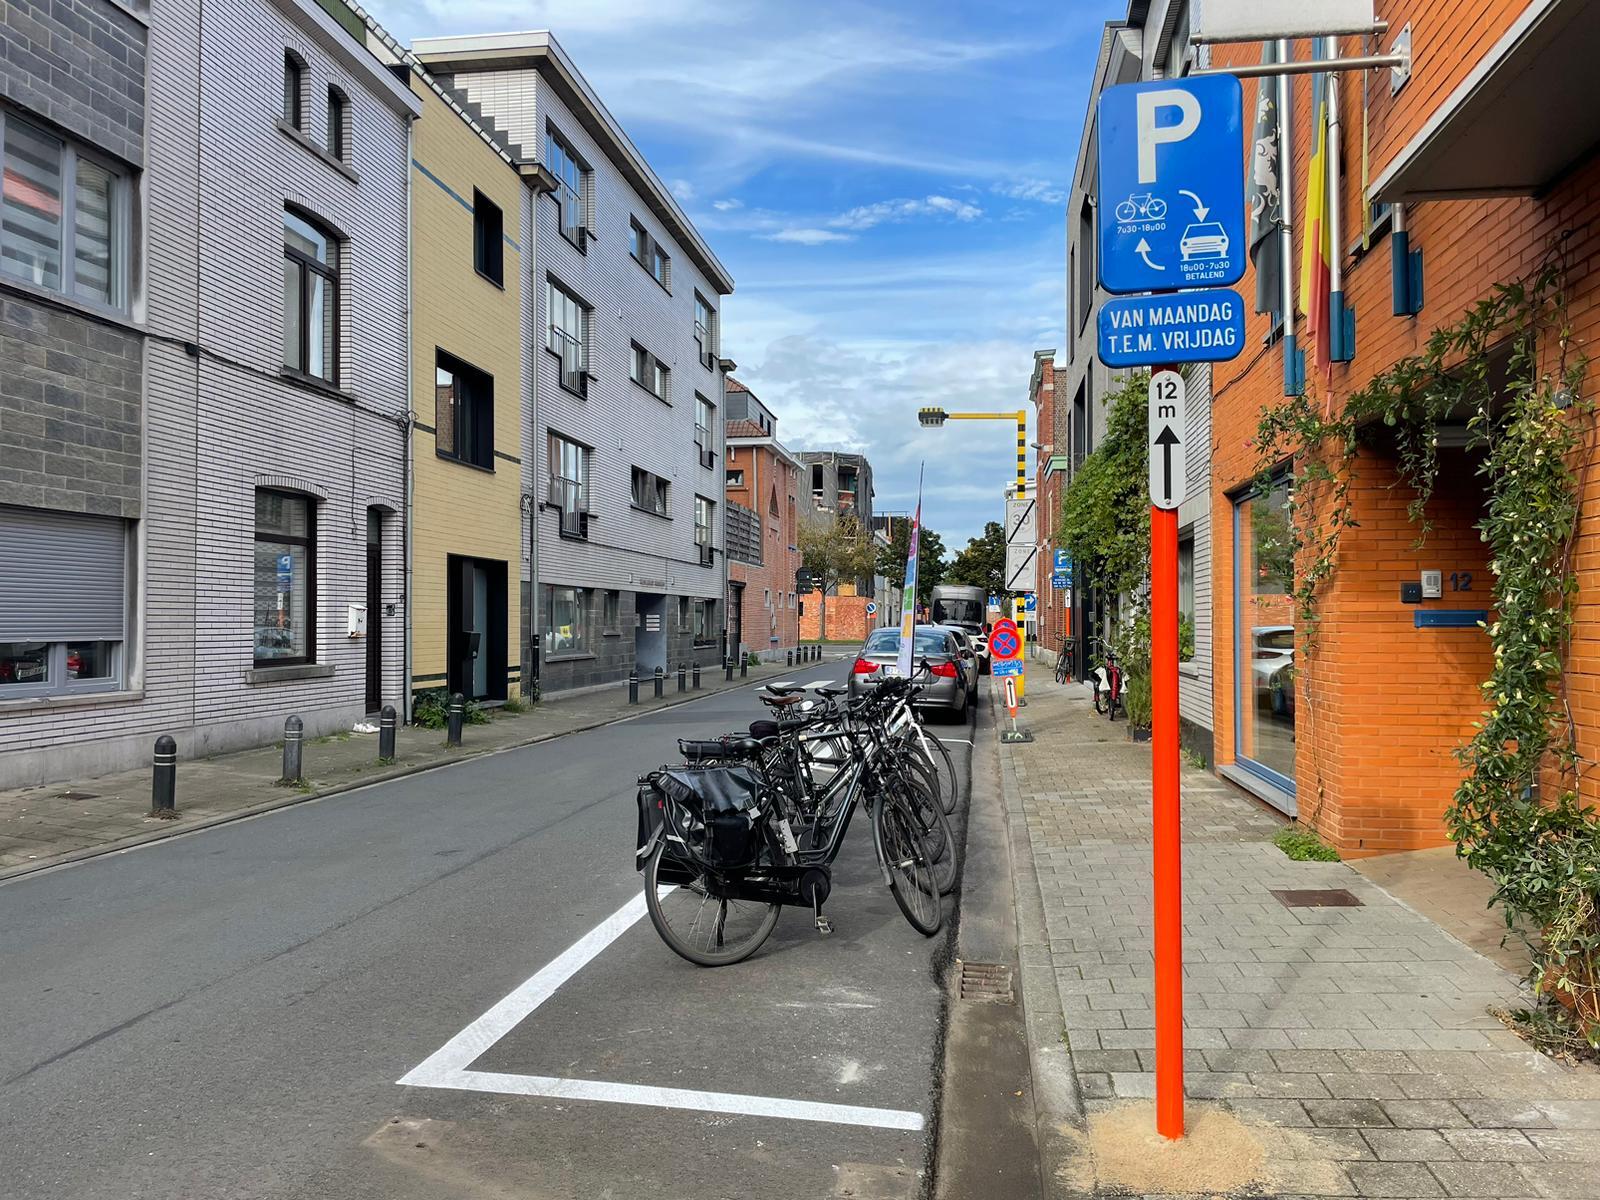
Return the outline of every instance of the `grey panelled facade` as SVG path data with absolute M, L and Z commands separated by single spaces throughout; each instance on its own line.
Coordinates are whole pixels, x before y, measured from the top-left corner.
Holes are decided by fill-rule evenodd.
M 80 765 L 51 748 L 94 738 L 126 721 L 137 708 L 143 676 L 136 614 L 144 501 L 145 286 L 140 258 L 144 227 L 138 188 L 145 163 L 147 30 L 142 5 L 72 0 L 48 4 L 3 3 L 4 66 L 0 70 L 0 164 L 6 179 L 6 236 L 0 252 L 0 564 L 0 785 L 32 781 Z
M 312 0 L 212 0 L 203 9 L 177 0 L 153 0 L 149 7 L 148 118 L 137 206 L 132 206 L 131 332 L 145 334 L 142 494 L 130 543 L 125 687 L 112 694 L 0 706 L 0 783 L 32 782 L 147 762 L 153 737 L 170 732 L 186 756 L 272 740 L 294 713 L 312 734 L 347 728 L 367 711 L 370 695 L 400 698 L 404 626 L 403 469 L 407 403 L 406 298 L 408 135 L 417 102 L 339 22 Z M 123 354 L 116 322 L 84 339 L 99 354 Z M 371 582 L 378 584 L 376 611 L 362 614 Z M 128 382 L 109 379 L 94 389 L 102 398 Z M 329 131 L 336 95 L 344 127 Z
M 715 662 L 723 652 L 725 578 L 722 409 L 725 368 L 716 348 L 718 311 L 733 282 L 553 38 L 537 33 L 417 40 L 413 50 L 443 84 L 491 121 L 529 178 L 534 252 L 525 256 L 532 392 L 524 414 L 525 505 L 531 521 L 528 576 L 533 607 L 523 673 L 547 693 L 620 680 L 636 665 L 642 675 L 686 661 Z M 581 343 L 582 378 L 565 369 L 552 325 Z M 549 301 L 554 286 L 582 313 L 579 330 L 569 332 Z M 696 323 L 709 313 L 702 336 Z

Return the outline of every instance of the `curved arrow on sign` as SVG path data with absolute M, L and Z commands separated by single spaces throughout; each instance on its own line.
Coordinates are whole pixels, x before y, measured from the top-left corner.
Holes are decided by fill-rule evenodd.
M 1146 239 L 1142 237 L 1134 249 L 1143 260 L 1146 266 L 1154 270 L 1164 271 L 1166 267 L 1152 261 L 1149 256 L 1150 247 Z
M 1204 221 L 1210 209 L 1204 205 L 1200 197 L 1194 193 L 1185 189 L 1179 189 L 1179 194 L 1188 197 L 1193 201 L 1196 221 Z

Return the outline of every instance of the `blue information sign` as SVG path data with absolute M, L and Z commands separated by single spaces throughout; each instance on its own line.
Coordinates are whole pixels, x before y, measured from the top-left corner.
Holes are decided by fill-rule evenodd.
M 1070 573 L 1071 569 L 1069 554 L 1067 550 L 1063 548 L 1053 550 L 1053 560 L 1052 569 L 1056 572 L 1063 572 Z
M 1024 665 L 1021 659 L 1013 659 L 992 662 L 991 673 L 996 677 L 1015 676 L 1020 676 L 1024 674 Z
M 293 555 L 285 553 L 278 556 L 276 572 L 279 591 L 287 591 L 292 587 L 293 575 Z
M 1037 597 L 1035 593 L 1030 592 L 1025 595 L 1024 600 L 1024 612 L 1035 612 L 1037 607 Z
M 1068 589 L 1071 585 L 1070 578 L 1065 572 L 1054 572 L 1051 577 L 1051 582 L 1052 588 L 1059 590 Z
M 1243 351 L 1245 323 L 1244 306 L 1239 294 L 1229 289 L 1211 289 L 1195 292 L 1109 299 L 1101 308 L 1098 323 L 1098 350 L 1101 361 L 1112 368 L 1233 360 Z
M 1122 294 L 1230 285 L 1243 277 L 1247 256 L 1244 215 L 1244 149 L 1242 88 L 1236 76 L 1214 75 L 1121 85 L 1104 90 L 1098 104 L 1100 281 L 1109 292 Z

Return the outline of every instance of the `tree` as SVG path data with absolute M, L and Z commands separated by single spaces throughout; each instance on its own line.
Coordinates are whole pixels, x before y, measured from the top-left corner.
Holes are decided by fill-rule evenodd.
M 1150 554 L 1150 525 L 1147 464 L 1148 372 L 1131 375 L 1119 390 L 1105 398 L 1109 408 L 1107 435 L 1083 461 L 1067 487 L 1062 504 L 1061 537 L 1082 581 L 1092 581 L 1114 595 L 1137 592 L 1147 577 Z
M 916 600 L 925 604 L 930 602 L 932 589 L 945 578 L 948 566 L 945 560 L 946 549 L 939 534 L 925 527 L 919 531 L 918 575 Z M 911 521 L 897 518 L 891 525 L 891 536 L 888 546 L 881 548 L 877 560 L 877 572 L 897 588 L 903 588 L 908 555 Z
M 873 574 L 877 559 L 871 534 L 853 514 L 841 514 L 836 517 L 822 514 L 809 516 L 801 522 L 798 535 L 803 568 L 809 572 L 820 597 L 819 638 L 826 640 L 826 597 L 840 582 L 856 582 Z
M 1000 595 L 1004 590 L 1005 537 L 1003 525 L 992 521 L 986 524 L 980 537 L 970 539 L 966 547 L 957 555 L 948 572 L 949 582 L 983 588 L 990 595 Z

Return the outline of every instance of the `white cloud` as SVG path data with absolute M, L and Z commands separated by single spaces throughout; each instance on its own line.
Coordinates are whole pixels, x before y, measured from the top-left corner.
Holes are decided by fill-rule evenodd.
M 931 195 L 923 199 L 900 199 L 884 201 L 851 209 L 829 220 L 830 226 L 855 230 L 865 230 L 884 223 L 896 223 L 927 216 L 948 216 L 963 222 L 974 220 L 982 216 L 983 210 L 977 205 L 940 195 Z
M 1067 191 L 1045 180 L 1034 178 L 1020 178 L 994 184 L 992 191 L 998 194 L 1012 199 L 1033 201 L 1045 204 L 1060 204 L 1065 202 L 1068 197 Z
M 822 244 L 852 240 L 851 236 L 824 229 L 803 227 L 789 227 L 770 234 L 758 235 L 766 240 L 812 246 Z
M 670 183 L 670 190 L 674 197 L 681 202 L 687 203 L 695 198 L 696 190 L 688 180 L 680 178 L 675 178 Z
M 743 207 L 743 201 L 736 198 L 726 198 L 717 200 L 713 202 L 712 207 L 719 212 L 726 212 L 736 210 Z

